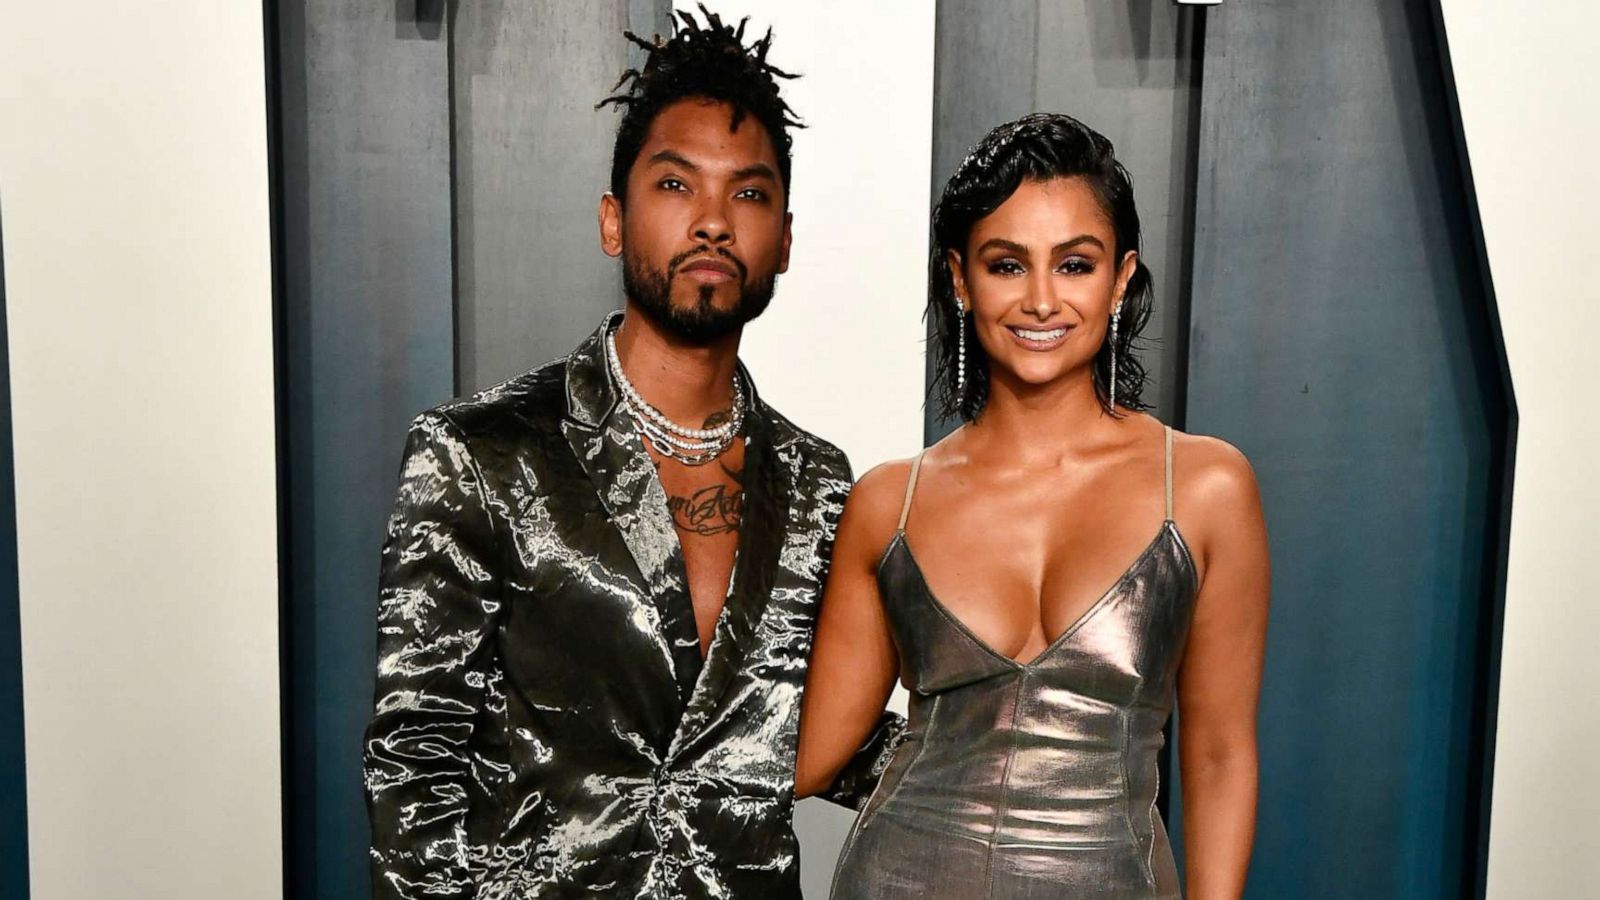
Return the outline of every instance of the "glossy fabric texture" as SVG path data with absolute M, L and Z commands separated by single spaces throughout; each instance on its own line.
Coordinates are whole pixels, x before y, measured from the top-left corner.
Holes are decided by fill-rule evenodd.
M 1194 565 L 1174 523 L 1169 519 L 1122 578 L 1036 659 L 1023 666 L 981 643 L 936 599 L 899 531 L 886 550 L 878 571 L 881 594 L 900 655 L 901 679 L 911 693 L 910 726 L 878 788 L 859 818 L 842 852 L 832 891 L 835 900 L 1026 900 L 1034 898 L 1179 898 L 1180 888 L 1167 835 L 1155 805 L 1158 782 L 1157 755 L 1174 698 L 1176 675 L 1190 625 L 1196 588 Z
M 375 896 L 386 900 L 460 898 L 799 898 L 797 844 L 791 825 L 798 716 L 820 586 L 851 475 L 840 451 L 794 427 L 753 396 L 747 429 L 744 526 L 729 595 L 703 665 L 680 549 L 659 481 L 607 374 L 600 342 L 614 315 L 572 355 L 472 398 L 423 414 L 412 426 L 382 559 L 376 701 L 364 748 Z M 899 729 L 890 718 L 842 777 L 831 798 L 858 805 L 880 771 Z

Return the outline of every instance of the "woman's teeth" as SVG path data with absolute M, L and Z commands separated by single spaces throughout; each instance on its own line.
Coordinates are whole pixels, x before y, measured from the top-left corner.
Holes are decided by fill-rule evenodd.
M 1066 334 L 1066 328 L 1062 327 L 1044 331 L 1015 328 L 1012 330 L 1020 337 L 1026 340 L 1038 342 L 1047 342 L 1052 341 Z

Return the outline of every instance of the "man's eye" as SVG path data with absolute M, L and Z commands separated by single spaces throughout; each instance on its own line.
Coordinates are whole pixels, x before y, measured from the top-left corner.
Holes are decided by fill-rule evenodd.
M 766 192 L 761 189 L 753 187 L 748 187 L 739 191 L 735 196 L 740 198 L 761 201 L 767 198 Z
M 686 186 L 679 180 L 674 178 L 667 178 L 661 180 L 658 185 L 661 189 L 669 191 L 681 191 L 686 190 Z

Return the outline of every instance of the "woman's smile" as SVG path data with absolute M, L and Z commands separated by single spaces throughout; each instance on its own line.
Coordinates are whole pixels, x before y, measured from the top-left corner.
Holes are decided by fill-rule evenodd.
M 1072 326 L 1063 324 L 1048 328 L 1008 325 L 1006 329 L 1018 345 L 1029 351 L 1040 352 L 1052 350 L 1060 346 L 1072 330 Z

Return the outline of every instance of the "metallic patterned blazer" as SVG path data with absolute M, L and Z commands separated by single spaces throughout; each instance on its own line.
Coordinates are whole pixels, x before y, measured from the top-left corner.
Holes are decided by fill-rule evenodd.
M 851 476 L 843 453 L 786 421 L 749 392 L 744 519 L 729 597 L 703 664 L 680 548 L 660 482 L 610 379 L 601 347 L 616 314 L 570 355 L 475 397 L 423 414 L 412 424 L 382 558 L 376 702 L 364 749 L 375 898 L 799 898 L 798 852 L 790 820 L 800 701 L 822 581 Z M 888 716 L 828 796 L 858 807 L 874 783 L 904 723 Z

